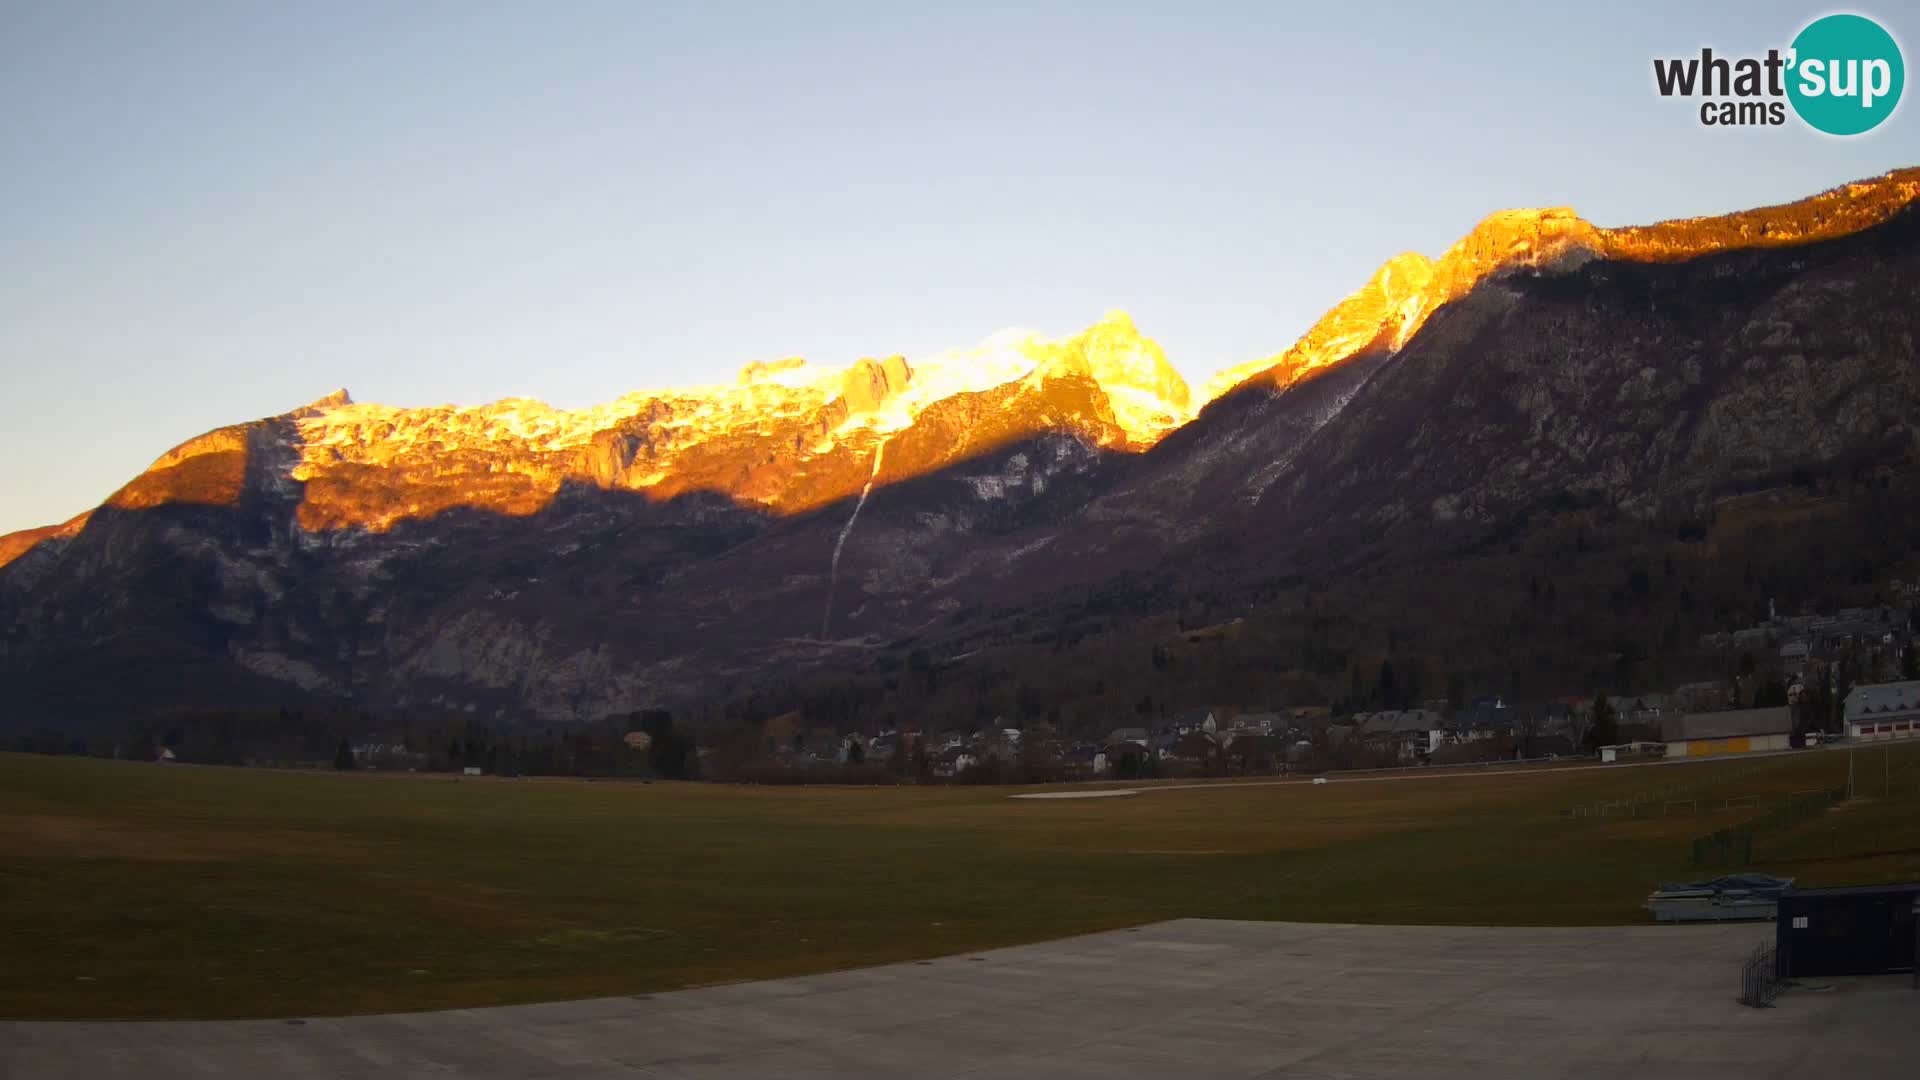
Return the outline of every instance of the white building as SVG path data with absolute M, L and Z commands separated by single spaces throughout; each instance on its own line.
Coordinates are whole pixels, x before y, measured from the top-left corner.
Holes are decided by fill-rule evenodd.
M 1920 737 L 1920 680 L 1855 686 L 1844 700 L 1845 734 L 1852 739 L 1869 740 Z

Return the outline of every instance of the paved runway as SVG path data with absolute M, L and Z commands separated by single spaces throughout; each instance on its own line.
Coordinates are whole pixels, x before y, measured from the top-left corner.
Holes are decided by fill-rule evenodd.
M 446 1012 L 289 1021 L 0 1024 L 0 1073 L 10 1078 L 213 1077 L 1131 1077 L 1555 1077 L 1598 1078 L 1915 1077 L 1920 1067 L 1920 1000 L 1903 975 L 1788 991 L 1773 1010 L 1748 1009 L 1736 1004 L 1740 960 L 1771 925 L 1558 929 L 1386 927 L 1182 920 L 1126 931 L 888 967 L 637 997 Z

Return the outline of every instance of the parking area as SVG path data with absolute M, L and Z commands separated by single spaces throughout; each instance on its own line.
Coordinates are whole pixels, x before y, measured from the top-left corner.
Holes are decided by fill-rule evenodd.
M 1771 1010 L 1737 1004 L 1741 958 L 1773 932 L 1770 924 L 1588 928 L 1499 928 L 1372 926 L 1182 920 L 1042 944 L 825 975 L 612 999 L 416 1014 L 226 1022 L 0 1022 L 0 1074 L 11 1078 L 484 1076 L 491 1077 L 1051 1076 L 1732 1078 L 1782 1076 L 1913 1077 L 1920 1060 L 1920 998 L 1905 976 L 1830 982 L 1789 990 Z

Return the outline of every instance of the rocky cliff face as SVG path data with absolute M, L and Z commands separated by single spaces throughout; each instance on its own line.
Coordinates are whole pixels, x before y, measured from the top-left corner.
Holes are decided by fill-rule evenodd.
M 1538 507 L 1588 501 L 1647 516 L 1775 482 L 1794 470 L 1915 457 L 1920 395 L 1914 352 L 1920 174 L 1905 172 L 1780 208 L 1633 229 L 1599 230 L 1565 210 L 1496 213 L 1438 259 L 1397 256 L 1286 352 L 1221 374 L 1198 403 L 1158 348 L 1118 312 L 1071 339 L 1004 334 L 975 349 L 826 368 L 791 359 L 750 365 L 729 385 L 636 394 L 577 413 L 517 400 L 475 408 L 393 409 L 334 395 L 283 416 L 215 431 L 172 450 L 93 513 L 57 528 L 0 539 L 0 690 L 44 715 L 104 714 L 136 705 L 274 703 L 297 699 L 555 721 L 712 696 L 786 670 L 860 663 L 912 636 L 1014 616 L 1048 597 L 1166 568 L 1201 565 L 1223 587 L 1289 567 L 1310 575 L 1382 529 L 1434 535 L 1525 518 Z
M 988 429 L 959 433 L 962 450 L 1061 429 L 1080 432 L 1106 446 L 1143 449 L 1191 417 L 1188 388 L 1156 344 L 1140 334 L 1126 314 L 1113 312 L 1085 332 L 1058 342 L 1018 331 L 1000 335 L 980 347 L 911 361 L 899 356 L 821 368 L 796 359 L 750 364 L 734 384 L 636 393 L 596 408 L 565 412 L 536 401 L 509 399 L 482 406 L 402 409 L 354 403 L 343 390 L 284 416 L 292 427 L 276 450 L 289 465 L 284 481 L 303 487 L 297 518 L 305 530 L 386 532 L 397 523 L 470 508 L 523 517 L 545 508 L 566 484 L 579 483 L 668 499 L 687 492 L 714 492 L 780 513 L 802 512 L 857 493 L 870 477 L 876 448 L 933 414 L 932 427 L 954 437 L 954 416 L 992 414 Z M 164 455 L 111 503 L 130 510 L 171 503 L 230 505 L 235 502 L 254 427 L 240 425 L 198 436 Z M 896 456 L 895 478 L 953 459 L 952 451 Z M 1078 380 L 1078 391 L 1044 392 L 1044 385 Z M 924 431 L 907 441 L 929 444 Z
M 1598 258 L 1562 272 L 1486 284 L 1437 312 L 1298 459 L 1286 483 L 1265 495 L 1279 516 L 1307 506 L 1348 511 L 1376 522 L 1498 520 L 1546 500 L 1598 503 L 1648 518 L 1666 509 L 1701 511 L 1719 494 L 1780 483 L 1796 469 L 1826 470 L 1848 460 L 1897 464 L 1920 450 L 1920 373 L 1915 362 L 1916 321 L 1908 298 L 1920 274 L 1920 222 L 1910 213 L 1867 233 L 1785 251 L 1743 249 L 1657 264 Z
M 1368 283 L 1330 310 L 1298 343 L 1281 355 L 1231 367 L 1215 375 L 1208 385 L 1209 400 L 1255 378 L 1282 387 L 1306 373 L 1369 350 L 1399 350 L 1439 308 L 1466 295 L 1481 283 L 1517 274 L 1570 271 L 1593 259 L 1639 262 L 1669 262 L 1696 259 L 1727 251 L 1797 246 L 1856 233 L 1890 219 L 1920 196 L 1920 169 L 1907 169 L 1873 180 L 1845 185 L 1798 202 L 1719 216 L 1672 220 L 1651 225 L 1611 229 L 1596 228 L 1568 208 L 1500 211 L 1490 215 L 1435 261 L 1416 253 L 1403 253 L 1384 263 Z
M 1231 367 L 1215 375 L 1208 383 L 1209 400 L 1255 379 L 1276 388 L 1285 388 L 1306 373 L 1338 363 L 1361 353 L 1396 349 L 1416 328 L 1433 293 L 1430 289 L 1435 273 L 1433 262 L 1419 253 L 1407 252 L 1388 260 L 1361 288 L 1341 301 L 1284 353 Z

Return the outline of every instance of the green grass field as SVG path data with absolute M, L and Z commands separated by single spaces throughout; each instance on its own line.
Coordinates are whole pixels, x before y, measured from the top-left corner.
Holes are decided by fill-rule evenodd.
M 820 789 L 284 773 L 0 755 L 0 1016 L 188 1017 L 297 1015 L 468 1006 L 650 991 L 942 955 L 1183 916 L 1418 923 L 1597 924 L 1643 921 L 1639 903 L 1658 880 L 1702 875 L 1688 864 L 1689 840 L 1756 811 L 1709 809 L 1732 797 L 1768 798 L 1845 782 L 1843 752 L 1705 764 L 1288 786 L 1217 785 L 1116 799 L 1017 802 L 990 788 Z M 1817 884 L 1920 878 L 1919 768 L 1882 797 L 1878 750 L 1860 754 L 1863 798 L 1804 828 L 1815 840 L 1779 845 L 1795 857 L 1766 867 Z M 1568 807 L 1655 793 L 1676 816 L 1565 816 Z M 1915 746 L 1892 759 L 1894 774 L 1920 756 Z

